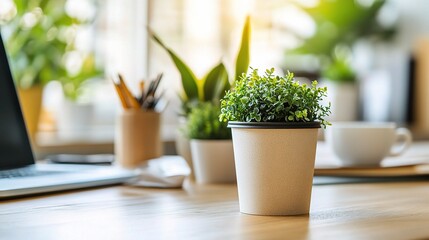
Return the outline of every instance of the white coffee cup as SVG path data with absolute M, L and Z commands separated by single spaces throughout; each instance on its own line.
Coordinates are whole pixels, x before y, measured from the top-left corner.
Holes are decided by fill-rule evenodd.
M 405 152 L 409 147 L 412 141 L 412 136 L 409 130 L 405 128 L 396 128 L 395 123 L 346 122 L 334 122 L 332 125 L 327 127 L 326 136 L 326 140 L 333 150 L 335 154 L 339 159 L 343 166 L 352 167 L 379 166 L 382 160 L 388 156 L 398 156 Z

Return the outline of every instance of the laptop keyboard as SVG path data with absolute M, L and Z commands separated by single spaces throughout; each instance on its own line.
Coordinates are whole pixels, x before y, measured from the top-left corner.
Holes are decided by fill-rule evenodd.
M 34 176 L 46 175 L 56 173 L 58 172 L 50 171 L 39 171 L 34 168 L 19 168 L 21 169 L 4 170 L 0 171 L 0 179 L 11 178 L 31 177 Z

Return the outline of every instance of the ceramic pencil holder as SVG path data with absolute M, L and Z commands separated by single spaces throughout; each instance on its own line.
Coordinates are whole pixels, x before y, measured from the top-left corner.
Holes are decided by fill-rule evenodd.
M 145 164 L 147 160 L 159 157 L 163 154 L 161 137 L 160 122 L 160 113 L 153 111 L 145 111 L 138 109 L 134 109 L 132 110 L 125 110 L 119 114 L 116 125 L 115 146 L 116 162 L 122 167 L 130 169 L 136 168 Z

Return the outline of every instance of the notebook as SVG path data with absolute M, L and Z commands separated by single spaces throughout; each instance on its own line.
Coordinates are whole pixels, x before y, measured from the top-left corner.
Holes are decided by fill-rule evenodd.
M 32 151 L 24 120 L 22 114 L 13 80 L 9 66 L 3 41 L 0 34 L 0 198 L 19 196 L 40 193 L 96 186 L 118 184 L 129 180 L 138 174 L 135 172 L 110 166 L 93 166 L 73 164 L 48 164 L 36 163 Z

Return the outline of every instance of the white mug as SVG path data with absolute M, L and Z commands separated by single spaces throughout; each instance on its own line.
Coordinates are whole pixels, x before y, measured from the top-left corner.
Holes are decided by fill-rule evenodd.
M 341 161 L 342 165 L 347 167 L 362 166 L 379 166 L 382 160 L 387 156 L 398 156 L 405 152 L 409 147 L 412 141 L 412 136 L 409 130 L 405 128 L 396 128 L 395 123 L 381 123 L 359 122 L 334 122 L 332 125 L 327 127 L 326 140 L 333 150 L 335 154 Z

